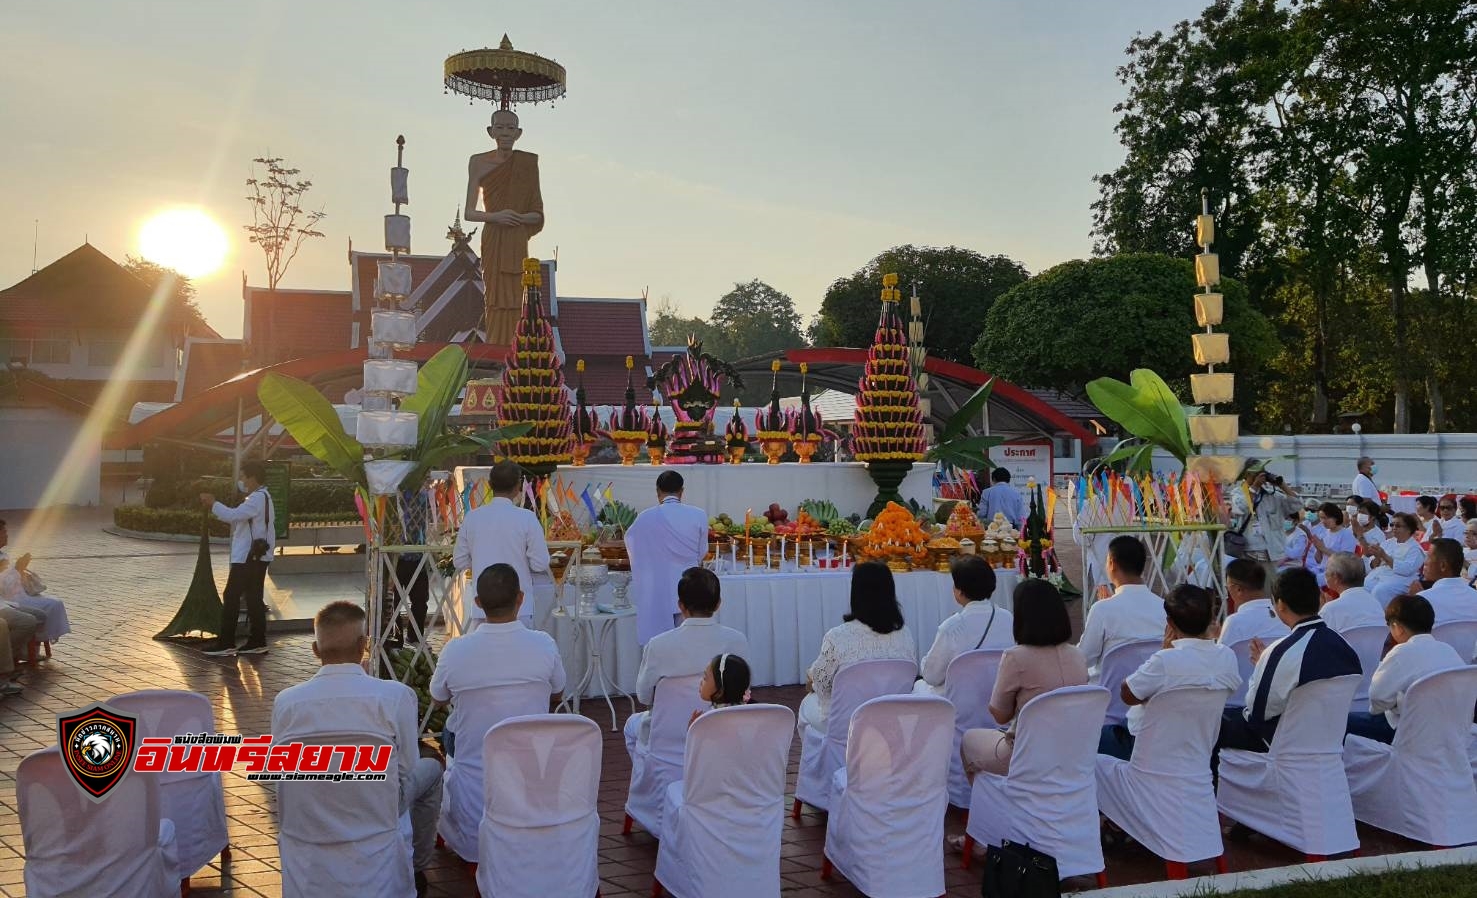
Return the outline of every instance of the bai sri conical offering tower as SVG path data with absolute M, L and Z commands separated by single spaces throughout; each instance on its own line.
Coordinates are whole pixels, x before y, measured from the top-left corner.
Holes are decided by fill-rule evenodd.
M 527 434 L 502 442 L 502 452 L 520 465 L 533 477 L 546 477 L 559 465 L 571 462 L 571 413 L 560 361 L 555 350 L 552 326 L 544 315 L 541 304 L 541 267 L 538 259 L 528 258 L 523 265 L 524 303 L 512 347 L 505 361 L 505 372 L 497 406 L 499 427 L 528 422 L 533 427 Z
M 914 462 L 922 459 L 925 453 L 924 426 L 917 385 L 912 375 L 907 335 L 897 311 L 901 293 L 896 287 L 898 277 L 894 272 L 883 276 L 882 305 L 878 323 L 859 386 L 853 429 L 853 449 L 856 460 L 867 463 L 870 475 L 880 490 L 868 513 L 872 517 L 890 502 L 902 502 L 898 489 Z

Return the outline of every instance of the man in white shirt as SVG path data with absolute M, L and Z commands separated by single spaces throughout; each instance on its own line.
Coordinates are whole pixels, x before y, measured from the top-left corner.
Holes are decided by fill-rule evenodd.
M 1366 456 L 1359 458 L 1356 464 L 1356 475 L 1352 488 L 1352 495 L 1372 501 L 1379 505 L 1384 505 L 1379 490 L 1372 478 L 1377 471 L 1377 466 L 1372 458 Z
M 547 712 L 549 695 L 563 691 L 567 680 L 557 646 L 549 634 L 527 628 L 519 616 L 525 597 L 512 565 L 500 562 L 483 569 L 476 582 L 476 599 L 486 618 L 472 631 L 449 642 L 442 651 L 428 688 L 433 702 L 453 704 L 446 726 L 451 738 L 447 752 L 453 757 L 447 771 L 444 804 L 439 830 L 449 848 L 468 862 L 477 859 L 477 828 L 483 812 L 483 764 L 480 747 L 488 729 L 508 716 Z M 515 696 L 494 691 L 488 687 L 526 687 L 542 698 L 531 706 L 519 709 Z
M 1430 635 L 1436 617 L 1430 603 L 1420 596 L 1395 596 L 1385 610 L 1393 646 L 1381 661 L 1372 678 L 1369 696 L 1369 712 L 1350 712 L 1347 732 L 1389 744 L 1393 741 L 1405 695 L 1414 682 L 1432 673 L 1463 667 L 1466 663 L 1452 647 Z
M 920 668 L 921 677 L 915 684 L 915 693 L 943 695 L 947 669 L 954 659 L 968 651 L 1010 648 L 1014 643 L 1012 615 L 994 604 L 992 598 L 996 588 L 996 576 L 988 562 L 978 555 L 963 555 L 955 558 L 950 567 L 954 599 L 962 609 L 941 623 L 931 647 L 923 658 Z
M 266 615 L 264 596 L 264 583 L 275 546 L 274 508 L 271 498 L 265 487 L 265 464 L 254 460 L 241 465 L 242 480 L 236 486 L 246 497 L 234 509 L 218 502 L 212 494 L 200 493 L 201 504 L 217 518 L 231 524 L 230 567 L 222 597 L 223 605 L 222 620 L 217 640 L 204 648 L 204 655 L 233 657 L 238 654 L 266 654 L 268 650 L 265 631 Z M 240 606 L 244 600 L 248 621 L 248 637 L 245 645 L 237 649 L 236 632 Z
M 1227 566 L 1225 574 L 1228 594 L 1235 609 L 1221 624 L 1218 642 L 1228 647 L 1253 639 L 1269 642 L 1287 635 L 1289 628 L 1275 614 L 1272 601 L 1266 594 L 1266 571 L 1263 566 L 1249 559 L 1236 559 Z
M 631 593 L 637 613 L 638 644 L 644 646 L 654 637 L 675 627 L 680 620 L 676 591 L 677 583 L 688 568 L 700 566 L 708 550 L 708 518 L 705 510 L 682 504 L 684 485 L 682 476 L 674 471 L 664 471 L 656 480 L 657 505 L 641 512 L 626 533 L 625 540 L 632 571 Z
M 487 480 L 495 498 L 467 514 L 457 535 L 453 552 L 453 563 L 458 572 L 471 571 L 471 581 L 478 581 L 482 573 L 494 564 L 505 564 L 513 567 L 520 588 L 532 594 L 533 574 L 549 571 L 549 553 L 543 528 L 534 512 L 516 505 L 522 495 L 523 473 L 515 462 L 504 461 L 492 466 Z M 479 603 L 464 601 L 463 615 L 468 633 L 486 617 Z M 524 603 L 519 615 L 526 625 L 533 626 L 535 608 L 532 601 Z
M 402 816 L 408 811 L 412 828 L 416 893 L 423 895 L 428 886 L 424 874 L 434 857 L 435 827 L 441 801 L 442 762 L 437 758 L 423 756 L 419 736 L 416 693 L 403 683 L 370 676 L 361 665 L 369 644 L 364 608 L 354 603 L 339 600 L 324 607 L 315 615 L 313 652 L 323 665 L 310 680 L 279 692 L 274 701 L 271 732 L 275 744 L 288 744 L 324 734 L 363 734 L 381 737 L 391 743 L 400 786 Z M 398 830 L 387 832 L 371 829 L 367 820 L 344 819 L 339 833 L 324 834 L 323 843 L 335 843 L 332 849 L 344 853 L 345 875 L 382 865 L 393 868 L 394 841 L 403 838 Z M 279 784 L 279 812 L 282 792 L 290 792 L 296 783 Z M 300 842 L 288 850 L 304 851 Z
M 683 622 L 677 627 L 654 637 L 644 647 L 637 683 L 637 698 L 646 706 L 652 705 L 657 685 L 662 678 L 700 675 L 714 657 L 725 653 L 745 656 L 749 650 L 745 633 L 718 623 L 714 616 L 721 605 L 720 581 L 715 573 L 700 567 L 693 567 L 685 571 L 677 585 L 678 608 Z M 634 714 L 628 719 L 624 730 L 628 750 L 634 752 L 637 744 L 649 740 L 650 711 Z
M 1433 585 L 1417 592 L 1433 606 L 1436 626 L 1447 622 L 1477 620 L 1477 590 L 1468 585 L 1461 576 L 1464 559 L 1461 543 L 1453 539 L 1442 538 L 1434 541 L 1424 563 L 1422 577 Z M 1420 584 L 1414 583 L 1412 591 Z
M 1109 543 L 1106 567 L 1109 580 L 1117 587 L 1111 595 L 1102 594 L 1089 610 L 1079 645 L 1095 681 L 1104 656 L 1112 649 L 1127 643 L 1162 639 L 1166 621 L 1162 599 L 1143 584 L 1143 575 L 1148 559 L 1146 548 L 1136 537 L 1121 534 Z
M 1214 615 L 1214 599 L 1209 591 L 1191 584 L 1180 584 L 1162 602 L 1167 621 L 1163 633 L 1163 648 L 1150 657 L 1138 670 L 1125 679 L 1121 686 L 1121 698 L 1129 708 L 1125 725 L 1114 724 L 1103 726 L 1098 752 L 1125 760 L 1130 759 L 1136 738 L 1143 726 L 1146 703 L 1156 695 L 1174 689 L 1191 688 L 1224 691 L 1228 696 L 1241 686 L 1242 679 L 1235 654 L 1228 648 L 1210 639 L 1209 634 Z
M 1323 594 L 1319 616 L 1333 629 L 1341 634 L 1359 627 L 1384 626 L 1386 621 L 1384 610 L 1375 595 L 1364 588 L 1366 569 L 1362 560 L 1354 554 L 1341 552 L 1331 556 L 1326 565 L 1327 586 Z
M 992 485 L 982 492 L 979 507 L 979 519 L 987 525 L 994 520 L 995 513 L 1001 513 L 1012 526 L 1019 528 L 1027 516 L 1027 505 L 1020 491 L 1011 484 L 1011 474 L 1008 469 L 1000 467 L 993 470 L 991 474 Z

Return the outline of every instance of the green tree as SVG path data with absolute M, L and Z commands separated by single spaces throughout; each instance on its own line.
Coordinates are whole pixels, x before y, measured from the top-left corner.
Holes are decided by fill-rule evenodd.
M 1073 260 L 1046 270 L 1005 294 L 991 309 L 973 353 L 976 366 L 1026 387 L 1054 388 L 1082 396 L 1088 381 L 1104 376 L 1129 381 L 1132 370 L 1151 367 L 1179 392 L 1188 396 L 1188 374 L 1201 370 L 1194 362 L 1190 336 L 1195 329 L 1192 296 L 1197 290 L 1191 261 L 1153 254 L 1126 254 L 1104 259 Z M 1227 278 L 1220 288 L 1225 297 L 1225 331 L 1231 335 L 1232 368 L 1238 375 L 1237 392 L 1244 408 L 1249 408 L 1264 381 L 1264 366 L 1278 349 L 1276 333 L 1265 317 L 1250 307 L 1244 285 Z
M 170 298 L 173 309 L 173 318 L 184 326 L 184 335 L 204 335 L 212 332 L 199 308 L 194 287 L 188 278 L 174 271 L 142 258 L 127 255 L 125 259 L 124 268 L 154 289 L 167 277 L 174 278 Z
M 779 350 L 798 348 L 807 344 L 792 297 L 755 278 L 747 283 L 738 283 L 716 303 L 709 321 L 713 334 L 713 342 L 708 348 L 714 355 L 731 360 L 747 358 Z
M 706 342 L 711 337 L 712 329 L 708 322 L 699 317 L 682 315 L 670 297 L 663 297 L 656 306 L 649 324 L 650 340 L 653 346 L 686 346 L 689 336 L 694 336 Z
M 905 297 L 903 312 L 907 318 L 907 297 L 916 281 L 925 325 L 924 342 L 929 354 L 969 365 L 972 347 L 980 334 L 987 313 L 998 298 L 1028 278 L 1028 271 L 1019 263 L 1003 255 L 986 256 L 972 250 L 955 247 L 938 248 L 904 245 L 883 252 L 854 274 L 834 282 L 827 290 L 819 315 L 809 331 L 813 345 L 863 347 L 871 344 L 878 317 L 882 274 L 897 273 Z

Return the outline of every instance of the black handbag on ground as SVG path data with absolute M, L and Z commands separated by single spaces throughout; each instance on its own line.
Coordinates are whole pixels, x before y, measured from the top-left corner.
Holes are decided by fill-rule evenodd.
M 1023 844 L 1007 841 L 998 846 L 991 845 L 986 848 L 981 892 L 982 898 L 1060 898 L 1061 894 L 1057 863 L 1053 857 Z

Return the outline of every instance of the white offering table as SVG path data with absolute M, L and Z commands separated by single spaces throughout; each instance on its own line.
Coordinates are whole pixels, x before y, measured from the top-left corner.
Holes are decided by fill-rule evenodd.
M 759 517 L 774 502 L 795 516 L 798 504 L 805 499 L 830 500 L 843 515 L 864 515 L 878 491 L 862 463 L 815 463 L 811 464 L 787 463 L 776 465 L 763 464 L 654 466 L 590 465 L 582 467 L 560 467 L 556 476 L 578 494 L 587 487 L 593 492 L 610 484 L 613 498 L 640 511 L 655 504 L 655 479 L 665 469 L 681 472 L 685 486 L 684 502 L 704 509 L 712 517 L 724 512 L 740 523 L 749 508 Z M 931 507 L 933 464 L 917 462 L 899 488 L 900 495 L 927 508 Z M 486 481 L 488 467 L 458 467 L 453 474 L 459 493 L 467 482 Z

